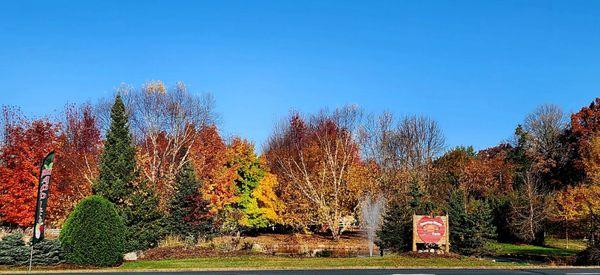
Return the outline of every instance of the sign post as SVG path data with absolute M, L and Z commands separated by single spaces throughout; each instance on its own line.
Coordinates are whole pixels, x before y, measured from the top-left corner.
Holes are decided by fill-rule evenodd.
M 45 220 L 47 203 L 49 192 L 50 181 L 54 159 L 54 151 L 51 151 L 43 160 L 40 169 L 39 181 L 38 185 L 36 207 L 34 220 L 33 235 L 31 241 L 29 265 L 29 272 L 31 272 L 32 265 L 33 249 L 34 245 L 44 239 L 45 226 Z
M 413 215 L 413 234 L 412 251 L 417 251 L 417 244 L 421 243 L 426 244 L 436 244 L 440 246 L 444 246 L 446 252 L 448 253 L 450 249 L 448 216 L 435 216 L 417 215 Z

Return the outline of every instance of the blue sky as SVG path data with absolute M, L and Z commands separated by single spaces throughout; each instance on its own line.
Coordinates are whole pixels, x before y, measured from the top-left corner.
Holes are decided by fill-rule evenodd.
M 57 111 L 68 102 L 79 103 L 109 96 L 121 82 L 137 86 L 147 81 L 159 79 L 170 85 L 182 80 L 192 91 L 213 93 L 222 119 L 221 128 L 226 135 L 240 135 L 262 144 L 276 123 L 293 109 L 305 112 L 352 103 L 374 112 L 387 110 L 399 114 L 425 114 L 439 121 L 446 135 L 449 146 L 473 145 L 477 148 L 492 146 L 511 136 L 514 128 L 528 112 L 543 103 L 555 103 L 569 111 L 577 111 L 600 93 L 600 1 L 291 1 L 79 1 L 1 2 L 0 10 L 0 104 L 17 105 L 28 115 L 39 116 Z

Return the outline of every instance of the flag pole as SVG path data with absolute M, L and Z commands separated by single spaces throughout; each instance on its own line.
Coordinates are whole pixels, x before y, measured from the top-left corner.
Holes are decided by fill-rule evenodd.
M 54 158 L 54 151 L 52 151 L 41 161 L 39 179 L 37 190 L 36 206 L 33 227 L 32 237 L 30 241 L 30 253 L 28 274 L 30 273 L 32 268 L 32 264 L 34 245 L 44 239 L 44 225 L 46 213 L 47 199 L 48 200 L 50 179 Z
M 28 274 L 31 273 L 32 265 L 33 249 L 34 249 L 33 247 L 33 243 L 32 243 L 30 248 L 30 252 L 29 265 Z

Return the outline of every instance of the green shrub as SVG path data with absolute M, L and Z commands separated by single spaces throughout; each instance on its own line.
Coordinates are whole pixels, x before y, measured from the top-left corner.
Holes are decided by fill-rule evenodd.
M 330 250 L 320 250 L 315 252 L 315 257 L 322 258 L 327 258 L 332 256 L 333 254 L 334 253 Z
M 82 265 L 105 266 L 111 266 L 121 263 L 123 257 L 125 238 L 125 227 L 122 217 L 118 214 L 114 205 L 103 197 L 94 195 L 83 199 L 75 208 L 66 221 L 60 234 L 60 238 L 67 262 Z
M 600 266 L 600 245 L 593 245 L 584 250 L 577 254 L 576 260 L 576 264 L 579 265 L 589 265 L 587 266 L 595 265 Z
M 29 260 L 30 246 L 27 246 L 23 239 L 23 233 L 14 233 L 4 237 L 0 242 L 0 265 L 11 265 L 15 266 L 22 265 L 27 265 Z M 62 263 L 64 260 L 61 247 L 59 240 L 52 240 L 46 239 L 34 245 L 34 251 L 32 261 L 32 265 L 54 265 Z
M 22 238 L 23 238 L 23 233 L 14 233 L 4 237 L 0 242 L 0 265 L 23 265 L 28 264 L 29 256 L 29 250 Z
M 35 244 L 34 247 L 32 262 L 33 265 L 54 265 L 59 264 L 64 262 L 64 255 L 62 249 L 60 240 L 56 239 L 52 240 L 48 239 L 45 239 L 40 242 Z

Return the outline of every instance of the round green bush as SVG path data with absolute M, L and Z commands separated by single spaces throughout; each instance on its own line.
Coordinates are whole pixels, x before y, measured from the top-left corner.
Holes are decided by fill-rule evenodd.
M 81 201 L 70 214 L 61 231 L 60 238 L 66 261 L 70 263 L 81 265 L 106 266 L 113 266 L 121 263 L 123 258 L 125 238 L 125 226 L 122 218 L 118 213 L 114 205 L 106 199 L 100 196 L 95 195 L 86 198 Z

